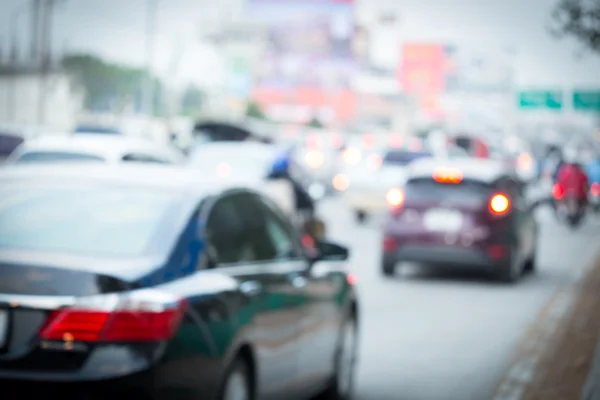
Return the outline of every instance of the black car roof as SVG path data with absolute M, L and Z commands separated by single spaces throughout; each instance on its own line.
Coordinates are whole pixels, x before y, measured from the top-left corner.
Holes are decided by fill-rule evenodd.
M 492 183 L 500 177 L 509 173 L 505 166 L 500 161 L 488 159 L 466 158 L 442 159 L 428 158 L 416 160 L 412 163 L 410 168 L 409 179 L 431 178 L 435 170 L 442 168 L 448 168 L 457 169 L 461 171 L 465 179 L 479 181 L 483 183 Z

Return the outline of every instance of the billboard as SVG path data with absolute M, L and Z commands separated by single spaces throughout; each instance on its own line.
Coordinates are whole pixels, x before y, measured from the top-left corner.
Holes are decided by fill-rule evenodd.
M 334 98 L 349 90 L 355 70 L 354 42 L 355 38 L 354 11 L 354 2 L 350 0 L 246 0 L 246 10 L 249 18 L 262 22 L 266 27 L 268 33 L 265 53 L 257 67 L 256 77 L 255 98 L 265 108 L 273 107 L 279 109 L 283 106 L 290 107 L 298 106 L 303 109 L 312 108 L 315 114 L 324 112 L 316 110 L 326 106 L 327 101 L 317 101 L 316 98 Z M 309 91 L 313 94 L 307 97 L 298 94 Z M 338 111 L 329 110 L 338 116 Z M 340 107 L 329 107 L 333 109 Z
M 404 92 L 415 96 L 419 108 L 429 116 L 437 118 L 441 116 L 441 110 L 439 102 L 439 97 L 445 92 L 447 67 L 446 46 L 436 43 L 409 43 L 402 45 L 401 53 L 401 61 L 398 68 L 397 74 L 401 87 Z

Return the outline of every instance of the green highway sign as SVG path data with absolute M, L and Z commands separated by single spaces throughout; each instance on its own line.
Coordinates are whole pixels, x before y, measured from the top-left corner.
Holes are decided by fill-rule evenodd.
M 563 107 L 563 91 L 523 91 L 518 93 L 518 104 L 520 109 L 527 110 L 561 110 Z
M 586 91 L 584 90 L 573 92 L 572 99 L 573 109 L 579 111 L 593 111 L 600 112 L 600 90 L 590 90 Z

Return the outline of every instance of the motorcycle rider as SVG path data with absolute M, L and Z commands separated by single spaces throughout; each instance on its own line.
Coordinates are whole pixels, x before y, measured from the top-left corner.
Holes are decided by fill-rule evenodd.
M 314 216 L 315 210 L 315 202 L 303 185 L 294 175 L 291 171 L 294 167 L 294 162 L 291 150 L 279 155 L 274 164 L 270 177 L 273 178 L 282 178 L 288 180 L 292 185 L 294 191 L 295 203 L 295 207 L 301 220 L 309 220 Z
M 585 170 L 578 158 L 578 153 L 576 149 L 569 148 L 565 150 L 563 163 L 558 169 L 555 182 L 561 189 L 560 191 L 566 196 L 573 198 L 578 202 L 579 208 L 580 210 L 584 210 L 588 204 L 588 195 L 589 181 Z

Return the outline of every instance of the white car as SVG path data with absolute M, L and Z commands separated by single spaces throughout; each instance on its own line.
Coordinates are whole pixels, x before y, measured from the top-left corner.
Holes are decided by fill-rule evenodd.
M 394 148 L 376 149 L 367 150 L 356 147 L 347 148 L 343 157 L 343 165 L 333 179 L 333 185 L 340 194 L 341 198 L 354 213 L 357 222 L 361 223 L 365 221 L 368 216 L 385 212 L 388 208 L 386 197 L 389 190 L 402 184 L 407 175 L 409 165 L 416 159 L 431 157 L 446 158 L 454 158 L 464 156 L 464 151 L 452 146 L 441 149 L 432 148 L 428 143 L 414 137 L 410 137 L 405 139 L 403 144 Z
M 212 142 L 198 145 L 190 151 L 188 163 L 191 168 L 198 169 L 201 174 L 211 174 L 219 179 L 255 185 L 261 189 L 263 193 L 274 200 L 288 215 L 293 216 L 296 208 L 294 190 L 291 183 L 282 179 L 272 180 L 268 178 L 279 150 L 278 146 L 254 142 Z
M 77 162 L 93 162 L 113 164 L 127 162 L 157 163 L 166 164 L 184 164 L 185 156 L 170 145 L 154 142 L 150 140 L 119 135 L 91 134 L 83 135 L 56 135 L 42 136 L 26 140 L 7 159 L 7 164 Z

